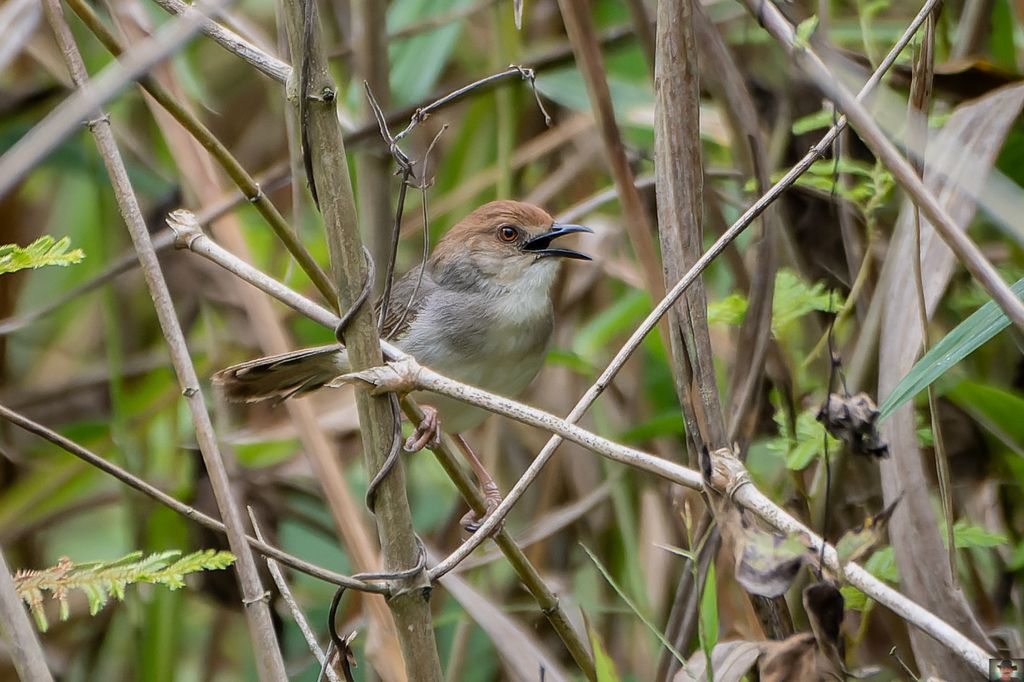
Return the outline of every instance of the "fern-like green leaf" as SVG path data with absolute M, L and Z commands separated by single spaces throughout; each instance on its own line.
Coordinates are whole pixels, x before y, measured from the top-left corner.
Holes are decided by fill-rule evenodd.
M 84 257 L 82 250 L 78 249 L 69 252 L 70 240 L 67 236 L 56 242 L 52 236 L 42 236 L 27 247 L 22 248 L 12 244 L 0 245 L 0 275 L 28 268 L 37 268 L 49 265 L 65 266 L 80 262 Z
M 772 317 L 772 331 L 776 334 L 801 317 L 813 311 L 838 311 L 844 304 L 844 298 L 839 294 L 829 292 L 821 281 L 809 287 L 791 270 L 783 268 L 778 271 L 776 278 Z M 708 304 L 708 320 L 712 323 L 741 324 L 745 316 L 748 303 L 744 297 L 738 294 L 733 294 L 725 298 Z
M 59 604 L 60 620 L 66 620 L 69 616 L 68 593 L 74 589 L 81 589 L 89 601 L 90 614 L 94 615 L 108 603 L 111 594 L 119 600 L 124 600 L 124 590 L 127 585 L 142 582 L 161 584 L 173 590 L 183 587 L 185 575 L 203 570 L 221 570 L 231 565 L 235 558 L 231 553 L 205 550 L 181 557 L 181 550 L 168 550 L 143 557 L 142 552 L 135 552 L 112 562 L 89 562 L 76 564 L 66 557 L 61 559 L 55 567 L 39 571 L 19 571 L 14 578 L 18 592 L 30 610 L 40 630 L 45 632 L 49 627 L 43 608 L 43 591 L 49 591 Z

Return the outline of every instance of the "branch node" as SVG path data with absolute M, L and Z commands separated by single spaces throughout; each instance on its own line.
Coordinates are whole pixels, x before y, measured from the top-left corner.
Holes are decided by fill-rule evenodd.
M 92 131 L 98 124 L 105 123 L 109 124 L 110 119 L 108 114 L 104 114 L 97 118 L 85 121 L 85 126 Z
M 187 249 L 192 250 L 196 240 L 205 236 L 200 227 L 198 219 L 191 211 L 184 209 L 178 209 L 171 212 L 167 217 L 166 222 L 173 232 L 175 237 L 175 249 Z

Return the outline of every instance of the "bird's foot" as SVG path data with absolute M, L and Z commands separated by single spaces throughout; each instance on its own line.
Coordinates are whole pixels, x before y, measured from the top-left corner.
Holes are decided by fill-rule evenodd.
M 486 513 L 481 517 L 472 509 L 462 517 L 461 522 L 464 529 L 471 533 L 475 533 L 493 513 L 502 501 L 502 496 L 496 485 L 492 481 L 484 486 L 484 491 L 486 507 Z M 492 538 L 499 534 L 504 527 L 504 518 L 489 536 Z
M 436 409 L 427 405 L 422 405 L 421 408 L 424 413 L 423 419 L 416 427 L 414 433 L 405 441 L 404 448 L 407 452 L 417 452 L 425 447 L 436 447 L 440 445 L 441 437 L 440 421 Z

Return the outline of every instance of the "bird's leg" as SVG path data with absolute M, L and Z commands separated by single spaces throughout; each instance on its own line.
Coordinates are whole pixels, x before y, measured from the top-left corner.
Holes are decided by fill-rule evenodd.
M 462 436 L 456 435 L 452 438 L 458 445 L 474 471 L 482 487 L 486 504 L 486 513 L 480 518 L 472 509 L 462 518 L 461 523 L 469 532 L 475 532 L 501 502 L 502 496 L 497 485 Z M 420 405 L 425 415 L 414 432 L 405 442 L 404 447 L 407 452 L 415 452 L 427 447 L 433 448 L 440 445 L 441 430 L 437 410 L 429 405 Z M 503 524 L 495 532 L 499 532 Z
M 427 405 L 420 405 L 424 415 L 422 420 L 416 427 L 414 433 L 405 441 L 404 448 L 407 452 L 416 452 L 428 446 L 432 448 L 440 445 L 441 436 L 440 423 L 436 409 Z
M 456 434 L 453 439 L 459 446 L 465 457 L 473 469 L 483 489 L 486 505 L 486 512 L 483 517 L 478 517 L 475 511 L 471 509 L 461 520 L 463 527 L 470 532 L 475 532 L 492 513 L 502 501 L 502 496 L 498 487 L 463 437 Z M 499 533 L 504 523 L 495 528 L 495 534 Z

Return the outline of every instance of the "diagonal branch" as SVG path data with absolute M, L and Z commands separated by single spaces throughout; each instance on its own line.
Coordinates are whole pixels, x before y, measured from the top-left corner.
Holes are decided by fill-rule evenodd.
M 703 484 L 700 474 L 686 467 L 639 450 L 618 444 L 543 411 L 450 379 L 420 365 L 409 355 L 396 362 L 345 376 L 338 383 L 356 381 L 372 385 L 376 391 L 395 391 L 426 390 L 478 406 L 517 421 L 548 430 L 607 458 L 656 475 L 671 482 L 699 491 Z M 849 583 L 940 642 L 955 654 L 980 671 L 987 671 L 989 655 L 949 624 L 873 576 L 853 561 L 841 566 L 835 549 L 755 488 L 743 466 L 737 461 L 727 480 L 715 486 L 731 495 L 736 502 L 782 532 L 806 534 L 815 552 L 824 549 L 824 562 L 832 571 L 846 576 Z M 436 579 L 448 565 L 446 560 L 430 571 L 431 578 Z

